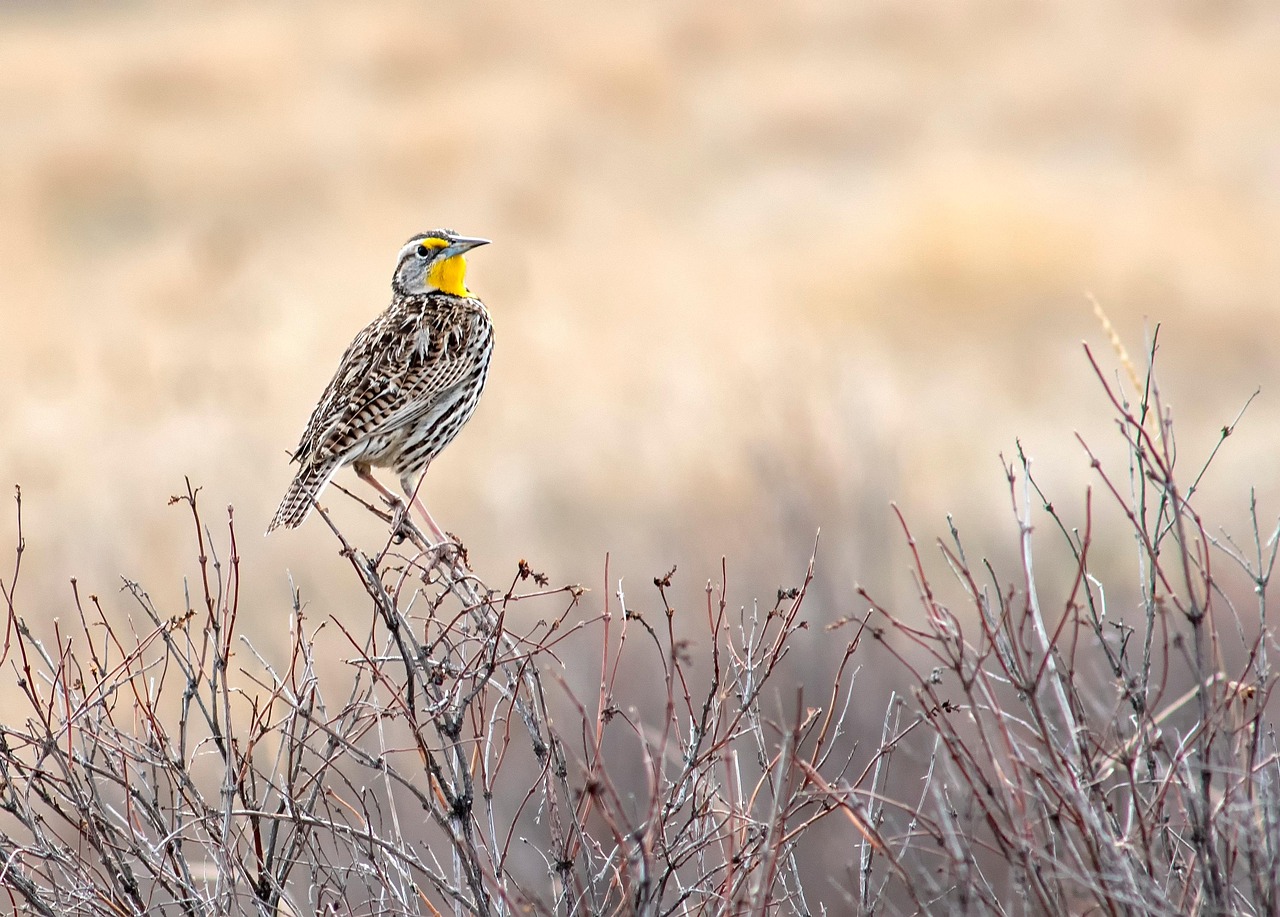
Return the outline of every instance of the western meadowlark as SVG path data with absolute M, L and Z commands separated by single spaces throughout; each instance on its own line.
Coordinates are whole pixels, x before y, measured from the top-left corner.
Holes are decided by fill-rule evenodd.
M 406 505 L 372 476 L 371 467 L 389 467 L 398 475 L 402 489 L 442 543 L 447 538 L 415 495 L 418 478 L 473 414 L 486 381 L 494 340 L 493 328 L 485 305 L 466 288 L 464 253 L 489 241 L 460 236 L 449 230 L 436 230 L 412 236 L 401 250 L 393 277 L 391 306 L 355 337 L 312 413 L 292 459 L 301 466 L 267 529 L 298 526 L 309 514 L 313 501 L 341 466 L 352 465 L 357 474 L 401 510 Z

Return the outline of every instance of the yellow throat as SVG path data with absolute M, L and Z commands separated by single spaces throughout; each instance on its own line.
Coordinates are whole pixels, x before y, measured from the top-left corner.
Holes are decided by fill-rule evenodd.
M 431 266 L 426 277 L 427 286 L 455 296 L 466 297 L 471 295 L 465 284 L 466 263 L 463 255 L 455 255 Z

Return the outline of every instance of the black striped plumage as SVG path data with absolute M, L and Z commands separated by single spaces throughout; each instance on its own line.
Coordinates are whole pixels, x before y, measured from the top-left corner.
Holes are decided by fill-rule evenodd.
M 393 284 L 391 306 L 357 335 L 342 357 L 339 367 L 314 409 L 293 458 L 301 467 L 267 530 L 301 524 L 311 510 L 310 496 L 318 495 L 339 467 L 352 464 L 361 472 L 371 467 L 389 467 L 410 491 L 412 480 L 449 444 L 473 414 L 486 381 L 494 340 L 493 327 L 484 304 L 468 292 L 462 282 L 465 268 L 460 251 L 483 243 L 442 230 L 413 237 L 403 248 Z

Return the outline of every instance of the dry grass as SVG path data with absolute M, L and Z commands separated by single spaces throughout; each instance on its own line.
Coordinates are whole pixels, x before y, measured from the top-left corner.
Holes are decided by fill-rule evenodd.
M 851 616 L 855 584 L 912 631 L 904 661 L 954 648 L 908 613 L 919 588 L 900 571 L 916 562 L 888 500 L 909 520 L 961 519 L 969 548 L 1004 573 L 980 601 L 938 556 L 921 564 L 976 653 L 957 665 L 1004 664 L 982 612 L 1023 567 L 1025 504 L 1011 519 L 997 453 L 1050 494 L 1066 534 L 1055 549 L 1041 517 L 1035 580 L 1045 601 L 1086 633 L 1077 531 L 1092 531 L 1088 568 L 1137 640 L 1156 595 L 1133 574 L 1136 532 L 1119 500 L 1068 501 L 1082 486 L 1076 429 L 1115 482 L 1135 459 L 1078 363 L 1077 339 L 1097 335 L 1090 293 L 1128 341 L 1159 318 L 1178 330 L 1162 352 L 1164 409 L 1143 421 L 1152 437 L 1176 406 L 1183 464 L 1216 455 L 1192 496 L 1207 533 L 1247 532 L 1280 501 L 1272 464 L 1280 442 L 1269 337 L 1280 292 L 1274 151 L 1280 144 L 1275 18 L 1265 4 L 1192 1 L 1146 8 L 1101 2 L 904 2 L 616 6 L 581 3 L 352 6 L 324 0 L 311 5 L 7 5 L 0 14 L 0 387 L 0 471 L 23 486 L 27 545 L 17 605 L 55 662 L 46 684 L 64 684 L 53 626 L 79 627 L 66 578 L 94 584 L 127 657 L 134 635 L 106 584 L 143 582 L 161 619 L 201 609 L 190 553 L 163 504 L 184 474 L 206 484 L 204 508 L 234 504 L 244 533 L 260 532 L 289 477 L 284 455 L 350 335 L 384 305 L 390 254 L 411 231 L 441 223 L 497 240 L 472 260 L 472 284 L 492 306 L 500 340 L 483 408 L 423 485 L 434 515 L 463 536 L 482 582 L 503 583 L 521 556 L 559 582 L 598 581 L 589 618 L 620 587 L 681 566 L 663 598 L 628 599 L 654 629 L 651 658 L 638 653 L 635 624 L 614 687 L 642 710 L 659 661 L 690 640 L 694 678 L 707 687 L 704 579 L 720 580 L 730 614 L 806 568 L 819 527 L 822 547 L 779 681 L 824 710 L 845 645 L 821 628 Z M 274 666 L 315 639 L 316 678 L 336 706 L 357 670 L 337 631 L 386 647 L 328 530 L 318 523 L 284 537 L 241 539 L 238 635 Z M 843 739 L 909 727 L 918 668 L 896 668 L 864 637 L 842 688 L 893 685 L 900 705 L 851 703 Z M 865 882 L 829 858 L 859 832 L 835 809 L 803 833 L 800 884 L 819 902 L 876 893 L 882 852 Z M 941 806 L 912 780 L 928 771 L 933 745 L 904 745 L 886 770 L 864 740 L 851 772 L 819 771 L 838 803 L 853 789 Z M 1199 684 L 1215 715 L 1240 715 L 1229 685 L 1247 684 L 1251 630 L 1245 616 L 1202 682 L 1171 664 L 1164 716 L 1191 715 L 1173 703 Z M 1104 751 L 1125 749 L 1107 654 L 1078 667 L 1066 700 L 1094 718 Z M 595 715 L 596 661 L 615 652 L 598 622 L 576 633 L 591 664 L 547 685 L 562 716 Z M 1000 888 L 1011 854 L 997 814 L 967 867 L 952 843 L 932 890 L 982 874 Z M 1058 737 L 1010 734 L 997 721 L 972 723 L 1010 757 L 1006 774 L 1034 787 Z M 382 544 L 386 525 L 334 493 L 325 502 L 350 545 Z M 1026 888 L 1026 906 L 1089 895 L 1078 864 Z M 761 712 L 761 742 L 780 749 L 800 713 L 791 694 Z M 544 598 L 515 603 L 505 626 L 520 635 L 555 617 Z M 1214 452 L 1244 393 L 1262 385 L 1244 436 Z M 624 751 L 600 752 L 640 788 L 642 729 Z M 1219 559 L 1212 579 L 1242 609 L 1251 582 Z M 513 881 L 551 896 L 529 851 L 512 857 Z M 1189 719 L 1177 734 L 1218 766 L 1242 750 L 1233 744 L 1201 746 Z M 597 832 L 643 818 L 640 803 L 590 825 Z M 0 679 L 3 706 L 33 703 L 10 679 Z M 1117 837 L 1138 849 L 1152 837 L 1126 821 Z M 1160 787 L 1175 787 L 1185 755 L 1164 762 Z M 1166 792 L 1154 801 L 1194 813 L 1195 800 Z M 774 775 L 821 797 L 812 774 Z M 1229 801 L 1240 787 L 1210 781 L 1210 798 Z M 945 738 L 944 726 L 923 719 L 912 734 Z M 162 658 L 159 625 L 139 665 Z M 659 612 L 679 610 L 664 644 Z M 1119 392 L 1129 375 L 1119 366 L 1106 379 Z M 912 838 L 906 822 L 879 830 Z
M 1255 328 L 1270 325 L 1280 293 L 1274 179 L 1277 25 L 1263 4 L 1182 3 L 1143 10 L 1104 2 L 1020 4 L 818 0 L 796 5 L 602 7 L 574 1 L 520 6 L 484 1 L 423 12 L 419 5 L 118 5 L 109 9 L 6 5 L 0 35 L 0 305 L 5 311 L 0 363 L 3 480 L 23 482 L 45 548 L 28 582 L 55 595 L 67 576 L 149 578 L 182 562 L 162 508 L 170 482 L 190 473 L 258 526 L 288 482 L 284 457 L 347 340 L 385 304 L 391 257 L 405 236 L 427 224 L 449 224 L 496 240 L 472 261 L 474 285 L 492 305 L 500 337 L 490 392 L 467 432 L 425 485 L 434 511 L 500 571 L 523 551 L 566 579 L 595 578 L 605 548 L 634 576 L 662 566 L 676 541 L 709 562 L 726 550 L 748 570 L 775 556 L 803 563 L 802 534 L 822 526 L 828 550 L 886 565 L 887 494 L 920 518 L 963 512 L 975 529 L 1000 527 L 994 453 L 1021 436 L 1048 481 L 1065 486 L 1075 471 L 1048 417 L 1091 431 L 1074 342 L 1096 332 L 1086 292 L 1098 297 L 1125 336 L 1139 337 L 1144 315 L 1177 323 L 1170 397 L 1191 429 L 1212 429 L 1238 391 L 1273 381 L 1275 362 Z M 337 589 L 320 529 L 242 546 L 263 570 L 289 566 L 303 587 Z M 1231 459 L 1244 468 L 1276 450 L 1272 403 L 1262 400 L 1256 436 Z M 256 600 L 287 602 L 284 579 L 261 575 L 243 586 Z M 343 526 L 371 537 L 376 530 L 356 513 Z

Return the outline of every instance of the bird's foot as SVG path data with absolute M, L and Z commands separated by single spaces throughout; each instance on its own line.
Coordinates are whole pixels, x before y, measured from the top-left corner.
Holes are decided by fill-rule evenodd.
M 446 541 L 433 545 L 430 550 L 438 557 L 440 563 L 444 564 L 450 567 L 454 565 L 458 556 L 459 546 L 455 543 L 451 541 Z
M 398 545 L 404 542 L 411 534 L 411 524 L 405 524 L 409 522 L 408 504 L 402 501 L 388 499 L 392 515 L 390 525 L 393 542 Z

